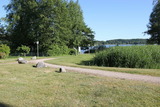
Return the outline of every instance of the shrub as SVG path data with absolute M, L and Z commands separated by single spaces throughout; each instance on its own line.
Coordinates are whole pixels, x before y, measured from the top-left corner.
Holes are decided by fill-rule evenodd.
M 65 55 L 69 54 L 69 49 L 66 45 L 62 45 L 61 47 L 60 45 L 60 49 L 62 53 L 60 54 Z
M 29 54 L 30 50 L 31 49 L 27 46 L 22 45 L 16 49 L 19 54 L 20 52 L 20 55 L 27 56 L 25 55 Z
M 101 52 L 97 53 L 94 58 L 93 60 L 93 64 L 96 65 L 100 66 L 117 67 L 121 67 L 138 68 L 160 68 L 160 46 L 150 45 L 146 46 L 127 46 L 123 47 L 117 46 L 119 47 L 113 47 Z
M 6 54 L 1 52 L 0 53 L 0 59 L 4 59 L 6 56 Z
M 47 55 L 50 56 L 56 56 L 61 55 L 65 55 L 69 53 L 69 48 L 67 46 L 63 45 L 61 45 L 53 44 L 53 46 L 52 44 L 47 52 Z
M 2 44 L 0 46 L 0 59 L 8 57 L 10 53 L 10 47 L 6 45 Z
M 70 49 L 69 52 L 70 55 L 76 55 L 77 53 L 78 52 L 74 49 Z

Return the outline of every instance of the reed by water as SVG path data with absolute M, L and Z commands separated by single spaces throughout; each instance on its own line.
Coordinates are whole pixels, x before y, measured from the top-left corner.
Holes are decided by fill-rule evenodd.
M 115 67 L 121 67 L 138 68 L 149 68 L 156 69 L 160 68 L 160 46 L 158 45 L 146 45 L 144 46 L 126 46 L 124 47 L 120 46 L 109 48 L 96 54 L 94 58 L 93 59 L 93 64 L 96 65 L 100 66 Z

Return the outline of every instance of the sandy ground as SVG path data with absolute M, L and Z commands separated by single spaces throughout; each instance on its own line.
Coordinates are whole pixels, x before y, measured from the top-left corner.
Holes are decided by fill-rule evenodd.
M 156 83 L 160 84 L 160 77 L 149 76 L 145 75 L 132 74 L 126 73 L 115 72 L 107 71 L 100 70 L 88 69 L 84 68 L 70 67 L 66 66 L 56 65 L 45 63 L 48 67 L 59 68 L 63 67 L 64 68 L 68 71 L 77 72 L 88 74 L 103 76 L 110 77 L 118 78 L 123 79 L 135 80 L 140 81 L 149 82 Z M 33 63 L 35 64 L 39 62 L 45 62 L 43 61 L 54 59 L 52 58 L 46 58 L 48 59 L 43 59 L 33 60 L 29 61 L 29 63 Z

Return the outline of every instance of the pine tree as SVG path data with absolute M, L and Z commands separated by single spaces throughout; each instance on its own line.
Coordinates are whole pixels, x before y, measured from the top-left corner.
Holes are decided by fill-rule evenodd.
M 80 6 L 78 2 L 78 0 L 75 2 L 71 0 L 68 4 L 69 16 L 70 20 L 69 25 L 70 23 L 70 28 L 72 35 L 72 37 L 70 39 L 69 46 L 71 47 L 86 46 L 90 43 L 87 43 L 90 42 L 91 39 L 93 42 L 94 34 L 93 36 L 93 31 L 88 27 L 87 26 L 84 21 L 83 14 L 83 13 Z M 86 42 L 87 40 L 88 42 Z
M 151 35 L 151 37 L 148 41 L 148 43 L 153 43 L 160 44 L 160 3 L 159 2 L 154 6 L 153 11 L 150 16 L 150 22 L 147 27 L 148 27 L 148 31 L 146 33 L 150 35 Z

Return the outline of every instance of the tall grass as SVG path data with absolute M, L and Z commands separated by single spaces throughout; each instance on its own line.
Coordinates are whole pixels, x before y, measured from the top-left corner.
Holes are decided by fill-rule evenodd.
M 100 66 L 115 67 L 121 67 L 138 68 L 151 68 L 155 69 L 160 68 L 160 46 L 154 45 L 148 45 L 146 46 L 134 46 L 118 47 L 114 47 L 107 49 L 104 51 L 97 53 L 93 59 L 93 64 L 96 65 Z

